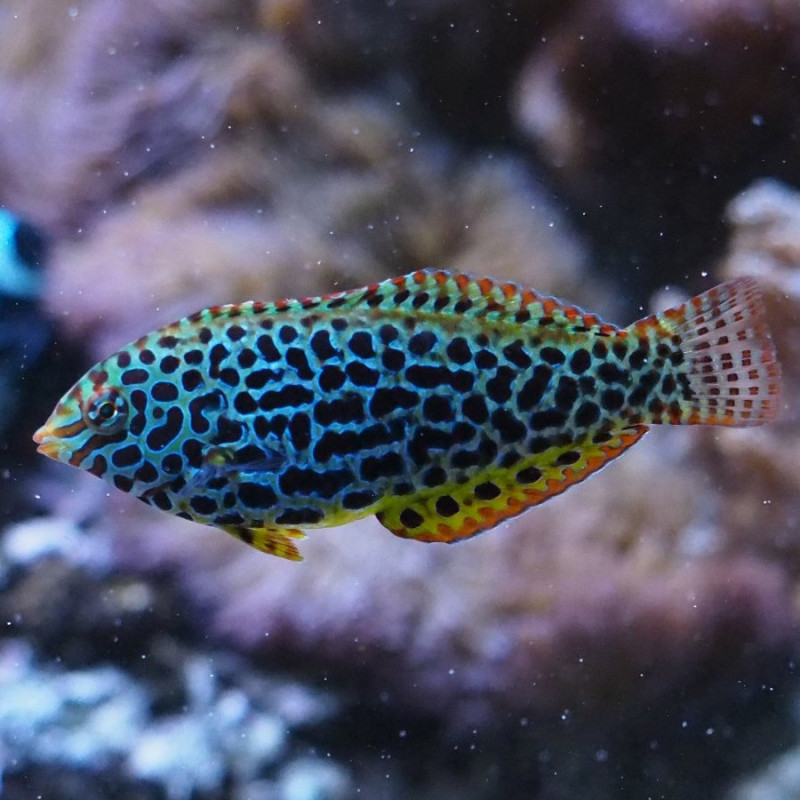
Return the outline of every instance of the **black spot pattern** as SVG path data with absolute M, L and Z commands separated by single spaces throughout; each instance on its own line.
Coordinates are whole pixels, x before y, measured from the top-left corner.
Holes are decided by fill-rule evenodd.
M 289 347 L 286 352 L 286 362 L 295 370 L 297 378 L 302 381 L 310 381 L 314 376 L 314 372 L 312 371 L 305 353 L 301 348 L 295 347 Z
M 336 366 L 325 366 L 319 374 L 318 383 L 321 390 L 326 393 L 334 392 L 340 389 L 344 384 L 347 378 L 344 372 Z
M 453 516 L 459 512 L 460 507 L 457 501 L 452 497 L 448 495 L 444 495 L 436 499 L 435 505 L 436 511 L 440 516 L 447 517 Z
M 512 383 L 516 376 L 516 372 L 512 369 L 503 365 L 497 369 L 493 377 L 486 383 L 486 392 L 489 399 L 496 404 L 500 405 L 508 402 L 512 395 Z
M 416 528 L 422 525 L 425 519 L 418 512 L 411 508 L 406 508 L 401 511 L 399 517 L 401 523 L 406 527 L 412 529 Z
M 263 334 L 256 340 L 256 346 L 262 357 L 268 362 L 276 362 L 281 360 L 281 355 L 275 344 L 271 335 L 267 334 Z
M 448 344 L 446 350 L 446 354 L 449 360 L 456 364 L 461 365 L 468 364 L 472 359 L 472 355 L 467 341 L 464 337 L 458 336 L 451 340 Z
M 482 395 L 475 394 L 467 397 L 462 401 L 462 413 L 468 420 L 477 424 L 483 424 L 489 419 L 489 412 L 486 400 Z
M 242 504 L 250 508 L 266 510 L 272 508 L 278 504 L 278 497 L 274 490 L 271 486 L 252 482 L 244 482 L 238 486 L 237 495 Z
M 172 402 L 178 399 L 179 395 L 178 387 L 174 384 L 163 381 L 159 381 L 154 384 L 151 390 L 151 395 L 153 399 L 159 402 Z
M 424 330 L 411 337 L 408 343 L 408 348 L 410 353 L 415 356 L 422 356 L 430 352 L 437 345 L 437 337 L 432 331 Z
M 196 495 L 190 499 L 190 505 L 194 511 L 202 516 L 209 516 L 215 513 L 218 509 L 218 504 L 213 498 L 203 495 Z
M 337 351 L 332 345 L 329 331 L 323 329 L 315 332 L 310 339 L 310 347 L 320 362 L 337 357 Z
M 245 386 L 250 389 L 261 389 L 272 383 L 276 383 L 282 380 L 284 374 L 282 370 L 268 369 L 258 369 L 248 373 L 245 378 Z
M 276 517 L 275 522 L 279 525 L 312 525 L 321 521 L 325 515 L 322 509 L 309 507 L 305 508 L 293 508 L 282 512 Z
M 135 368 L 123 371 L 121 377 L 121 383 L 126 386 L 141 384 L 147 383 L 151 375 L 147 370 Z
M 356 331 L 350 338 L 348 342 L 348 347 L 355 356 L 361 359 L 371 359 L 375 354 L 372 338 L 371 334 L 366 331 Z
M 403 351 L 392 348 L 388 348 L 381 354 L 381 363 L 384 369 L 390 372 L 398 372 L 404 368 L 406 363 L 406 357 Z
M 317 471 L 312 469 L 290 466 L 280 475 L 278 483 L 281 493 L 288 497 L 299 495 L 305 497 L 315 497 L 325 499 L 330 499 L 352 482 L 354 476 L 349 469 L 332 469 L 324 471 Z
M 388 388 L 378 388 L 373 394 L 369 404 L 369 410 L 371 415 L 376 418 L 381 418 L 387 416 L 399 410 L 407 410 L 412 409 L 420 403 L 420 394 L 399 386 Z
M 211 429 L 211 423 L 209 417 L 222 408 L 222 404 L 218 393 L 216 391 L 193 398 L 189 403 L 188 407 L 189 413 L 189 422 L 191 429 L 194 434 L 201 435 L 208 433 Z
M 213 378 L 219 378 L 221 366 L 222 362 L 230 355 L 230 351 L 223 343 L 217 343 L 209 350 L 209 375 Z
M 475 486 L 475 497 L 481 500 L 492 500 L 500 496 L 501 492 L 500 488 L 493 482 L 485 482 Z
M 506 360 L 519 369 L 526 369 L 532 365 L 532 360 L 529 354 L 527 353 L 521 340 L 517 340 L 512 343 L 504 347 L 502 352 Z
M 444 395 L 436 394 L 427 397 L 423 403 L 423 415 L 429 422 L 453 422 L 454 416 L 453 399 Z
M 534 483 L 541 479 L 543 472 L 536 467 L 531 466 L 518 471 L 516 477 L 517 481 L 522 484 L 529 484 Z
M 526 425 L 513 414 L 504 408 L 499 408 L 494 411 L 491 416 L 491 424 L 497 430 L 500 435 L 500 440 L 504 443 L 510 443 L 520 441 L 525 438 L 527 431 Z
M 178 437 L 181 432 L 184 418 L 184 415 L 181 409 L 173 406 L 167 411 L 166 418 L 163 424 L 151 429 L 146 438 L 146 442 L 149 449 L 157 452 L 165 448 Z
M 138 445 L 134 444 L 130 444 L 122 448 L 115 450 L 112 455 L 112 464 L 116 467 L 122 469 L 136 465 L 142 460 L 143 456 L 142 452 Z
M 343 497 L 342 504 L 345 509 L 352 510 L 357 510 L 365 508 L 373 504 L 379 499 L 379 495 L 374 490 L 358 490 L 360 491 L 348 492 Z
M 517 397 L 517 407 L 522 412 L 529 411 L 539 404 L 547 391 L 552 373 L 552 368 L 545 364 L 538 364 L 533 370 L 532 377 L 524 383 Z
M 163 374 L 170 375 L 177 371 L 180 366 L 180 360 L 176 357 L 172 355 L 169 355 L 162 358 L 159 365 L 159 368 Z
M 367 456 L 362 463 L 360 473 L 362 480 L 369 481 L 379 478 L 386 477 L 396 477 L 404 474 L 406 462 L 399 452 L 389 452 L 379 456 Z
M 380 376 L 379 371 L 366 366 L 362 362 L 355 361 L 346 366 L 345 371 L 347 376 L 354 386 L 361 387 L 372 387 L 377 386 Z
M 292 445 L 298 452 L 307 449 L 311 442 L 311 422 L 307 413 L 296 413 L 290 419 L 288 428 L 291 439 Z
M 425 487 L 432 488 L 443 484 L 447 482 L 447 473 L 441 466 L 437 465 L 428 469 L 423 473 L 422 482 Z

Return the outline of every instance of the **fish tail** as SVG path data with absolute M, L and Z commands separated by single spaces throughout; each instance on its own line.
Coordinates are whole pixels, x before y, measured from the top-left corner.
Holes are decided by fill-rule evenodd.
M 664 374 L 673 376 L 668 386 L 675 385 L 671 397 L 663 397 L 666 412 L 657 419 L 643 421 L 739 426 L 755 426 L 774 420 L 780 412 L 781 372 L 768 326 L 761 292 L 753 278 L 743 277 L 715 287 L 674 308 L 635 323 L 628 330 L 629 335 L 648 339 L 651 345 L 650 352 L 662 357 Z

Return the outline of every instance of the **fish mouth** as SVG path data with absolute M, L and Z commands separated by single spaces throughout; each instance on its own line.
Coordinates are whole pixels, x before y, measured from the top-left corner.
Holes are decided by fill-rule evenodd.
M 54 424 L 54 415 L 33 434 L 33 440 L 37 445 L 37 452 L 55 460 L 62 460 L 61 456 L 68 450 L 65 440 L 75 436 L 87 429 L 82 419 L 63 425 Z
M 33 436 L 33 440 L 37 445 L 37 452 L 56 460 L 58 460 L 58 454 L 62 446 L 61 438 L 50 435 L 48 426 L 46 425 L 38 429 Z

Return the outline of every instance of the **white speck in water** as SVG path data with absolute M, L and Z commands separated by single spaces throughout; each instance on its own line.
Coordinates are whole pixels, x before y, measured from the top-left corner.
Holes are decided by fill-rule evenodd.
M 751 117 L 751 121 L 753 125 L 757 127 L 761 127 L 764 123 L 764 118 L 760 115 L 756 114 Z

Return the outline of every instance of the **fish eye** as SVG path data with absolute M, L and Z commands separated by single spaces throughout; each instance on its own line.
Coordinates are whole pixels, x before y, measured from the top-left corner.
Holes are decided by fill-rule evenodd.
M 99 433 L 112 434 L 120 430 L 125 424 L 128 414 L 128 405 L 127 401 L 120 391 L 114 388 L 104 388 L 95 391 L 85 408 L 83 416 L 87 425 Z

